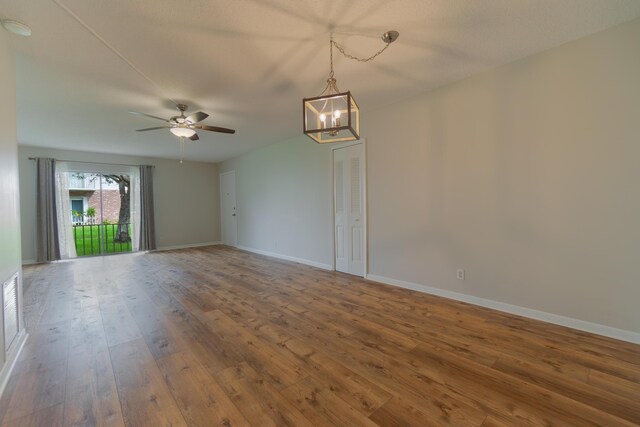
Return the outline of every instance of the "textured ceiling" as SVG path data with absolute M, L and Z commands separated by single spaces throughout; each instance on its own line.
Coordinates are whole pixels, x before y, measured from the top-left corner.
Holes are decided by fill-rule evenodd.
M 20 144 L 68 149 L 173 158 L 179 157 L 177 139 L 166 130 L 136 134 L 135 130 L 162 123 L 126 113 L 131 110 L 167 117 L 176 114 L 171 100 L 190 104 L 190 111 L 203 110 L 211 115 L 203 124 L 236 128 L 235 136 L 200 131 L 201 140 L 186 147 L 187 160 L 220 161 L 261 146 L 301 134 L 301 98 L 318 94 L 323 89 L 328 71 L 328 36 L 333 28 L 336 40 L 357 56 L 368 56 L 383 46 L 378 35 L 391 28 L 400 31 L 400 39 L 373 62 L 358 63 L 336 55 L 335 72 L 341 90 L 351 90 L 365 112 L 604 29 L 640 16 L 639 0 L 395 0 L 229 0 L 225 1 L 171 0 L 0 0 L 0 17 L 19 20 L 31 26 L 34 34 L 29 38 L 9 36 L 17 67 L 18 131 Z M 130 62 L 126 63 L 78 21 L 77 17 Z

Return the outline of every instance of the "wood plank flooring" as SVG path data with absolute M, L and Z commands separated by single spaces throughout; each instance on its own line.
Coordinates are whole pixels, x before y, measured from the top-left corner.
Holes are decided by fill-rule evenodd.
M 432 426 L 443 425 L 466 426 L 628 426 L 640 424 L 640 346 L 466 304 L 219 246 L 205 248 L 94 258 L 24 268 L 25 321 L 30 337 L 0 401 L 0 426 Z

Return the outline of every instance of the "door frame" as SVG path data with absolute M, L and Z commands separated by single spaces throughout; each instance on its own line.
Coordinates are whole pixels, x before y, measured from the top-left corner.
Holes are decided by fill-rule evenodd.
M 69 198 L 71 205 L 71 209 L 73 206 L 73 201 L 82 201 L 83 203 L 83 207 L 82 212 L 86 212 L 88 207 L 88 198 L 85 196 L 70 196 Z M 73 218 L 73 213 L 72 215 L 72 220 Z M 73 219 L 72 222 L 73 224 Z
M 223 194 L 222 187 L 222 176 L 225 175 L 233 174 L 234 188 L 235 197 L 236 217 L 236 222 L 235 226 L 236 230 L 236 240 L 235 245 L 232 245 L 232 247 L 238 247 L 238 216 L 237 193 L 237 179 L 235 169 L 225 172 L 219 174 L 219 193 L 220 215 L 220 238 L 223 244 L 227 244 L 223 239 L 222 203 Z
M 336 252 L 335 221 L 335 190 L 334 181 L 335 173 L 334 166 L 335 162 L 334 155 L 334 151 L 340 149 L 362 144 L 363 166 L 362 172 L 363 188 L 362 194 L 363 220 L 363 269 L 364 271 L 363 278 L 367 279 L 369 266 L 368 257 L 368 196 L 367 151 L 366 137 L 358 140 L 337 144 L 331 146 L 330 165 L 330 204 L 331 226 L 332 258 L 332 270 L 336 272 Z

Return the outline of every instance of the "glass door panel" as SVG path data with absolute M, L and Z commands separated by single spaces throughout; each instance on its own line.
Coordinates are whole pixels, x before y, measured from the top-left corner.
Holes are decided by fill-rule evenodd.
M 81 173 L 69 172 L 70 194 L 73 224 L 73 234 L 75 242 L 77 257 L 128 252 L 132 252 L 131 235 L 131 195 L 129 191 L 131 179 L 129 175 L 115 175 L 96 173 Z

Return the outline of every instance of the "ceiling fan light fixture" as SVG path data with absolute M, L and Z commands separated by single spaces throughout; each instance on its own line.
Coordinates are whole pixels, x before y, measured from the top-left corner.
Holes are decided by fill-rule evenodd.
M 190 128 L 186 127 L 174 127 L 170 128 L 170 130 L 173 134 L 179 137 L 183 137 L 188 138 L 192 137 L 196 132 L 196 131 Z
M 169 129 L 171 133 L 178 137 L 180 142 L 181 164 L 184 157 L 185 138 L 195 143 L 200 139 L 195 129 L 230 134 L 234 134 L 236 130 L 221 127 L 198 124 L 200 122 L 210 116 L 203 112 L 197 112 L 185 117 L 184 113 L 189 107 L 184 104 L 177 104 L 176 108 L 180 111 L 180 115 L 171 117 L 168 119 L 144 113 L 133 111 L 129 111 L 132 114 L 143 116 L 164 122 L 164 126 L 159 126 L 137 130 L 137 132 L 151 131 L 161 129 Z

